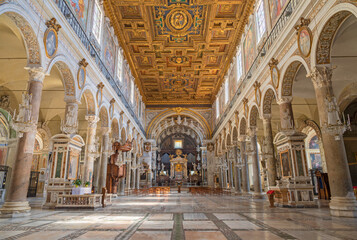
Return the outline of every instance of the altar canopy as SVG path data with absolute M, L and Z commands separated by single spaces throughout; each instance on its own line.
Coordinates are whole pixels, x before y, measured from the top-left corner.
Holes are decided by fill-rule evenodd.
M 175 155 L 170 155 L 170 170 L 171 168 L 170 174 L 170 178 L 175 180 L 176 181 L 181 181 L 187 179 L 187 162 L 188 162 L 187 158 L 187 154 L 182 154 L 182 150 L 178 149 Z

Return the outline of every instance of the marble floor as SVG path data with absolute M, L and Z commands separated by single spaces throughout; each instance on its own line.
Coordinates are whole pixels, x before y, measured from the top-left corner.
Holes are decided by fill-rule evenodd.
M 83 240 L 98 239 L 164 240 L 169 239 L 189 240 L 204 239 L 209 240 L 214 239 L 221 240 L 225 239 L 262 240 L 295 239 L 310 240 L 357 239 L 357 219 L 331 217 L 327 208 L 300 209 L 284 208 L 269 208 L 266 200 L 254 200 L 240 196 L 193 196 L 187 193 L 173 193 L 168 195 L 152 196 L 126 196 L 115 199 L 112 206 L 94 211 L 86 210 L 32 210 L 31 216 L 17 219 L 0 219 L 0 239 L 27 239 L 31 240 L 50 239 L 79 239 Z

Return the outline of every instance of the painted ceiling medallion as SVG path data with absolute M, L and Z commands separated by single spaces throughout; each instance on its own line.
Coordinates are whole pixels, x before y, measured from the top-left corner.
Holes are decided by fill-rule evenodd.
M 173 56 L 175 57 L 171 57 L 170 60 L 172 63 L 179 64 L 185 64 L 188 60 L 188 58 L 184 56 Z

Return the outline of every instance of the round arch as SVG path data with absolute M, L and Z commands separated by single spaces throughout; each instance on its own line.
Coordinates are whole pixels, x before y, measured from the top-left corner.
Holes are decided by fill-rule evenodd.
M 350 16 L 353 15 L 357 18 L 357 8 L 354 4 L 348 3 L 340 3 L 330 9 L 323 19 L 320 22 L 317 26 L 317 36 L 313 40 L 311 52 L 311 61 L 313 67 L 320 64 L 331 64 L 331 51 L 335 36 L 343 22 Z
M 268 114 L 272 114 L 271 109 L 273 101 L 277 97 L 275 89 L 270 85 L 269 86 L 265 91 L 263 94 L 263 104 L 261 106 L 261 111 L 263 115 Z
M 311 71 L 306 62 L 302 57 L 298 56 L 293 56 L 288 60 L 284 66 L 281 77 L 282 75 L 283 77 L 279 87 L 279 98 L 283 97 L 284 96 L 292 96 L 293 82 L 301 66 L 304 66 L 305 69 L 308 75 L 309 75 Z
M 252 126 L 256 127 L 257 125 L 257 121 L 260 115 L 259 113 L 258 106 L 255 104 L 253 104 L 250 109 L 249 112 L 249 127 L 254 127 Z
M 80 96 L 80 100 L 82 96 L 83 96 L 86 102 L 87 110 L 87 114 L 90 115 L 97 115 L 97 107 L 95 98 L 93 93 L 89 87 L 85 87 L 81 93 Z
M 32 67 L 38 67 L 43 66 L 43 52 L 41 52 L 41 48 L 39 43 L 41 42 L 40 36 L 37 36 L 33 29 L 35 29 L 38 27 L 36 23 L 28 15 L 23 9 L 18 6 L 11 3 L 4 3 L 0 8 L 0 16 L 3 15 L 7 16 L 18 29 L 22 36 L 26 50 L 27 54 L 27 65 Z
M 164 111 L 159 114 L 152 120 L 148 126 L 147 134 L 147 138 L 152 138 L 153 136 L 154 131 L 158 125 L 159 123 L 160 125 L 161 121 L 169 117 L 176 115 L 185 115 L 190 117 L 197 121 L 202 127 L 205 131 L 206 138 L 210 137 L 212 132 L 210 127 L 209 124 L 204 117 L 196 112 L 186 108 L 180 108 L 178 112 L 178 110 L 169 109 Z

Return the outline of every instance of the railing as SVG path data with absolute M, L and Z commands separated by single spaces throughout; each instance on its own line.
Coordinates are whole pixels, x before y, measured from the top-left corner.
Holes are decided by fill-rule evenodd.
M 220 117 L 220 119 L 216 125 L 214 130 L 211 136 L 214 136 L 216 132 L 229 112 L 232 108 L 234 104 L 249 81 L 252 77 L 253 72 L 259 67 L 261 62 L 272 46 L 285 27 L 288 21 L 296 10 L 298 6 L 304 0 L 290 0 L 290 1 L 284 10 L 264 43 L 263 47 L 261 49 L 258 53 L 248 72 L 240 83 L 237 90 L 230 103 L 227 107 L 224 112 Z
M 141 123 L 132 109 L 116 82 L 115 82 L 113 77 L 106 67 L 96 49 L 93 45 L 76 17 L 73 13 L 65 0 L 54 0 L 65 18 L 81 41 L 84 46 L 90 54 L 105 77 L 115 91 L 130 114 L 134 119 L 143 133 L 145 134 L 145 131 Z
M 56 207 L 70 207 L 77 208 L 81 207 L 84 208 L 95 208 L 102 207 L 102 194 L 98 194 L 78 195 L 67 195 L 63 194 L 65 195 L 59 195 L 58 194 Z

